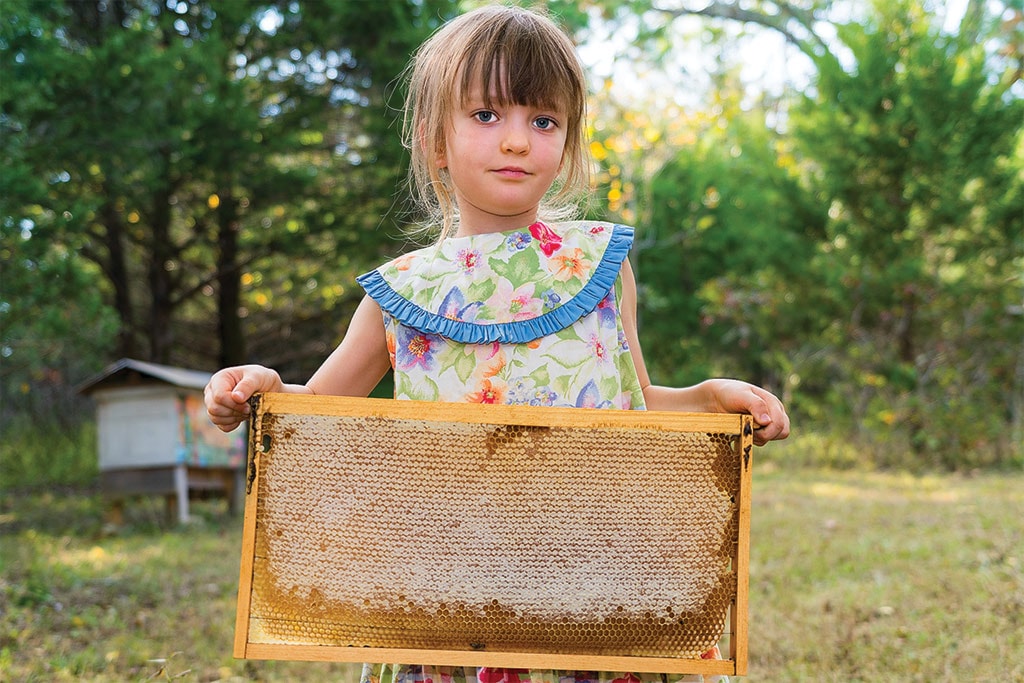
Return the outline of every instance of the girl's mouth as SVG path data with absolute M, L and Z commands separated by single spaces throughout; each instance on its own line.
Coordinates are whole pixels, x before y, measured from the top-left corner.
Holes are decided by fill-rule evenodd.
M 517 167 L 503 167 L 495 170 L 497 174 L 508 177 L 523 177 L 529 175 L 524 169 Z

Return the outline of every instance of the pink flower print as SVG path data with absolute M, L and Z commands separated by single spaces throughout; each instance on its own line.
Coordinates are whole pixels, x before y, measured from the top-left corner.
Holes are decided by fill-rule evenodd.
M 632 673 L 628 673 L 624 676 L 619 678 L 614 679 L 611 683 L 640 683 L 640 678 Z
M 535 284 L 530 281 L 515 289 L 509 280 L 503 278 L 498 280 L 494 293 L 486 302 L 487 307 L 494 312 L 495 320 L 499 322 L 506 322 L 531 319 L 540 315 L 543 307 L 543 299 L 534 296 Z
M 591 337 L 588 345 L 593 356 L 600 361 L 605 361 L 607 358 L 607 349 L 598 337 L 596 335 Z
M 716 659 L 714 660 L 722 659 L 721 653 L 717 644 L 708 651 L 701 655 L 701 659 Z
M 478 670 L 478 683 L 521 683 L 521 675 L 527 673 L 527 669 L 489 668 L 485 667 Z
M 591 268 L 591 262 L 585 256 L 584 252 L 580 248 L 576 248 L 568 254 L 560 254 L 549 259 L 548 264 L 549 270 L 554 273 L 555 279 L 560 281 L 565 282 L 573 278 L 580 278 Z
M 425 333 L 404 325 L 399 325 L 395 348 L 396 360 L 395 365 L 396 369 L 404 371 L 410 370 L 416 367 L 429 371 L 434 369 L 434 356 L 442 343 L 439 337 Z
M 481 377 L 486 378 L 493 377 L 501 372 L 504 368 L 506 364 L 506 358 L 499 342 L 493 342 L 492 344 L 468 345 L 466 347 L 467 351 L 471 348 L 476 357 L 477 365 L 477 371 Z
M 589 228 L 589 233 L 592 235 L 599 235 L 605 231 L 605 227 L 601 225 L 594 225 Z M 613 682 L 616 683 L 618 682 Z
M 562 238 L 550 228 L 541 222 L 537 222 L 529 227 L 529 231 L 532 236 L 539 241 L 542 252 L 549 257 L 562 246 Z
M 457 252 L 457 261 L 466 273 L 470 273 L 476 268 L 480 261 L 481 257 L 481 252 L 477 250 L 462 249 Z

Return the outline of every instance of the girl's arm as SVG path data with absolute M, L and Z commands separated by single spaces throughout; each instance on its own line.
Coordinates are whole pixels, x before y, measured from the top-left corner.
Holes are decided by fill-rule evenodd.
M 261 392 L 277 392 L 366 397 L 388 370 L 390 362 L 380 308 L 371 298 L 365 297 L 358 306 L 343 340 L 305 385 L 283 383 L 277 371 L 258 365 L 249 365 L 226 368 L 215 373 L 205 389 L 205 402 L 211 421 L 223 431 L 231 431 L 247 418 L 249 411 L 248 399 L 254 394 Z
M 787 438 L 789 432 L 789 419 L 780 400 L 768 391 L 742 381 L 727 379 L 710 379 L 690 387 L 676 388 L 652 385 L 647 372 L 638 338 L 636 309 L 637 301 L 635 280 L 628 259 L 621 268 L 622 288 L 621 315 L 624 331 L 648 409 L 702 412 L 746 413 L 752 415 L 759 428 L 755 432 L 755 443 L 762 445 L 770 440 Z

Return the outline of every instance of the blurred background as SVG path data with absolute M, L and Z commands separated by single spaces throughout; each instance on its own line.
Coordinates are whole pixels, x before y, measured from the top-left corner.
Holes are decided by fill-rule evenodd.
M 1024 464 L 1024 137 L 1024 21 L 1019 0 L 730 2 L 561 0 L 546 7 L 575 37 L 591 72 L 590 149 L 598 166 L 589 215 L 636 226 L 642 344 L 655 382 L 680 385 L 723 374 L 763 384 L 786 399 L 798 433 L 857 445 L 856 451 L 835 456 L 888 465 L 954 468 Z M 93 410 L 74 388 L 115 360 L 131 358 L 206 371 L 254 361 L 280 369 L 287 381 L 304 381 L 338 342 L 361 292 L 353 278 L 406 248 L 405 229 L 416 222 L 402 188 L 406 158 L 396 129 L 402 95 L 398 76 L 414 47 L 446 18 L 480 3 L 433 0 L 361 0 L 266 2 L 5 0 L 0 5 L 2 80 L 0 199 L 0 363 L 4 452 L 25 435 L 88 432 Z
M 1024 6 L 1019 0 L 560 0 L 540 4 L 574 36 L 592 78 L 588 124 L 595 174 L 588 216 L 635 225 L 641 340 L 654 382 L 678 385 L 729 375 L 764 385 L 785 399 L 793 420 L 793 438 L 762 450 L 762 463 L 897 478 L 859 481 L 844 500 L 889 485 L 895 496 L 958 486 L 975 476 L 1021 483 L 1024 448 Z M 92 491 L 98 476 L 96 404 L 78 390 L 121 358 L 205 372 L 254 361 L 280 369 L 285 381 L 304 382 L 338 342 L 362 293 L 353 278 L 410 247 L 407 230 L 421 219 L 404 199 L 406 156 L 398 138 L 403 69 L 412 50 L 446 19 L 484 2 L 467 0 L 1 0 L 0 19 L 0 520 L 7 551 L 61 510 L 82 525 L 54 529 L 55 537 L 103 537 L 100 523 L 86 522 L 101 504 L 70 493 Z M 1004 632 L 1024 632 L 1020 525 L 969 566 L 1001 566 Z M 6 567 L 0 607 L 61 605 L 40 551 Z M 32 635 L 29 616 L 0 632 L 0 672 Z M 154 665 L 122 669 L 124 648 L 93 652 L 85 671 L 153 671 Z M 960 493 L 959 501 L 983 494 L 1005 505 L 1000 519 L 1020 518 L 1021 494 L 998 489 Z M 807 490 L 787 479 L 773 494 L 789 502 L 806 498 Z M 852 638 L 872 608 L 835 627 Z M 109 568 L 111 547 L 98 544 L 92 567 Z M 213 594 L 230 593 L 233 577 L 217 571 Z M 832 599 L 828 615 L 845 614 Z

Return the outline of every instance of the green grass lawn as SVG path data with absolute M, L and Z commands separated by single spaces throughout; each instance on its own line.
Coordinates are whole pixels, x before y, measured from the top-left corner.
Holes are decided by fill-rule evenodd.
M 777 470 L 769 462 L 755 472 L 751 564 L 749 681 L 1024 681 L 1024 475 L 922 476 Z M 0 681 L 124 681 L 169 680 L 354 681 L 359 671 L 354 666 L 234 660 L 231 656 L 241 531 L 241 520 L 225 517 L 220 503 L 199 503 L 197 521 L 184 527 L 164 527 L 159 503 L 140 500 L 128 506 L 125 525 L 118 529 L 104 528 L 102 500 L 79 492 L 28 496 L 0 495 Z

